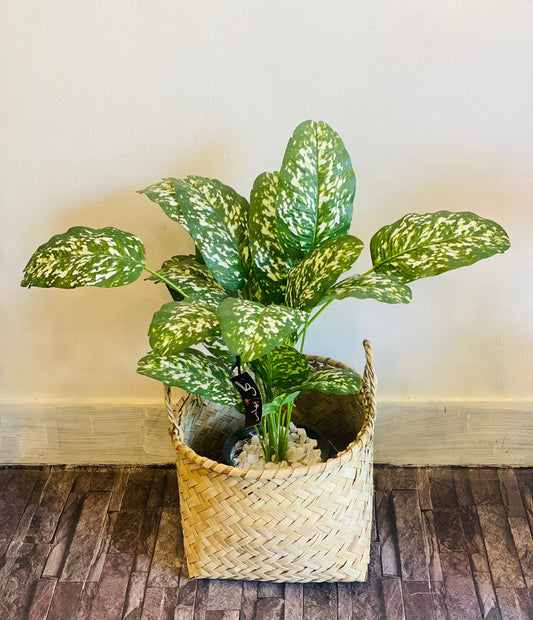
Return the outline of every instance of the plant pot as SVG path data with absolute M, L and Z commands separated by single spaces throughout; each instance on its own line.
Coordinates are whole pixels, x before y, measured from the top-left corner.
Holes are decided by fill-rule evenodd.
M 257 434 L 255 426 L 237 430 L 225 441 L 222 452 L 223 458 L 223 462 L 228 465 L 235 467 L 237 466 L 237 457 L 240 451 L 240 447 L 238 446 L 238 442 L 242 442 L 247 440 Z M 330 452 L 329 440 L 321 433 L 303 424 L 295 424 L 299 428 L 303 428 L 306 432 L 308 437 L 317 441 L 317 446 L 321 450 L 322 462 L 328 459 Z
M 337 451 L 328 460 L 305 467 L 262 470 L 246 470 L 220 463 L 223 443 L 242 425 L 242 415 L 231 407 L 223 407 L 182 391 L 176 409 L 172 409 L 170 389 L 166 387 L 166 404 L 171 424 L 171 436 L 177 452 L 177 469 L 185 552 L 189 577 L 284 582 L 350 582 L 366 580 L 370 548 L 373 492 L 372 464 L 373 460 L 373 428 L 376 409 L 374 372 L 372 368 L 370 344 L 365 340 L 366 363 L 362 388 L 357 395 L 341 396 L 311 392 L 299 394 L 293 414 L 295 423 L 304 423 L 324 434 Z M 316 370 L 346 366 L 332 359 L 308 356 L 311 367 Z M 295 411 L 306 413 L 304 418 L 296 419 Z

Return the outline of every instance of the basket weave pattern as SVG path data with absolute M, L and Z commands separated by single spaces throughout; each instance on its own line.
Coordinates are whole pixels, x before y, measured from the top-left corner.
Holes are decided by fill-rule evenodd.
M 364 341 L 366 363 L 361 391 L 356 395 L 345 396 L 327 395 L 318 392 L 302 394 L 297 399 L 294 417 L 324 433 L 338 453 L 326 462 L 305 467 L 268 470 L 244 470 L 217 462 L 224 439 L 243 424 L 242 415 L 230 407 L 224 407 L 185 392 L 173 411 L 170 388 L 165 388 L 165 399 L 171 424 L 171 436 L 177 452 L 177 467 L 184 543 L 190 577 L 288 582 L 365 581 L 369 559 L 373 488 L 373 432 L 376 407 L 375 392 L 376 382 L 373 370 L 370 342 Z M 332 359 L 308 356 L 312 369 L 347 367 Z

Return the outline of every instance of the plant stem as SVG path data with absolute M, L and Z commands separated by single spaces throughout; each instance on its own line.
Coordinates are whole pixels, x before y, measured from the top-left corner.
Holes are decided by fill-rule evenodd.
M 302 335 L 305 336 L 307 329 L 315 320 L 335 299 L 330 299 L 308 320 L 306 322 L 303 329 L 297 334 L 296 341 L 298 341 Z M 301 351 L 303 351 L 303 345 L 302 343 Z
M 179 293 L 184 297 L 186 297 L 182 291 L 173 283 L 169 280 L 157 272 L 144 265 L 144 269 L 156 277 L 163 282 L 168 286 Z

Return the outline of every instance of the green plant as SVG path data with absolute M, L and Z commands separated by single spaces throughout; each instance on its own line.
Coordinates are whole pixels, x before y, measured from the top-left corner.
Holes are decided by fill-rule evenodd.
M 302 352 L 308 327 L 333 301 L 348 298 L 372 298 L 385 303 L 407 303 L 411 301 L 409 282 L 470 264 L 509 249 L 509 238 L 498 224 L 469 212 L 410 214 L 379 230 L 369 243 L 373 267 L 365 273 L 338 280 L 357 261 L 364 244 L 350 233 L 356 176 L 341 138 L 324 122 L 307 121 L 298 126 L 288 144 L 279 173 L 264 172 L 255 180 L 249 202 L 220 181 L 197 176 L 165 179 L 140 192 L 161 206 L 169 217 L 186 228 L 196 244 L 196 255 L 174 256 L 156 270 L 146 266 L 144 246 L 135 235 L 112 228 L 95 229 L 77 227 L 55 236 L 36 250 L 25 269 L 22 286 L 72 288 L 80 286 L 116 287 L 131 283 L 147 270 L 151 279 L 165 283 L 174 299 L 155 313 L 148 332 L 152 351 L 140 360 L 137 372 L 225 405 L 239 406 L 238 394 L 229 378 L 237 357 L 254 373 L 264 401 L 262 429 L 266 459 L 283 460 L 294 397 L 303 390 L 342 394 L 358 392 L 361 379 L 351 370 L 335 369 L 312 373 Z M 208 354 L 197 348 L 201 344 Z

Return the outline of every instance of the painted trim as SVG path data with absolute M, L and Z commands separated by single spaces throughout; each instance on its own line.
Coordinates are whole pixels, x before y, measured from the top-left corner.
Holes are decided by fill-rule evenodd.
M 111 464 L 165 464 L 173 462 L 174 455 L 168 435 L 168 427 L 162 403 L 44 403 L 0 402 L 0 464 L 65 464 L 78 465 Z M 533 402 L 521 400 L 471 400 L 449 399 L 445 401 L 398 400 L 378 401 L 375 447 L 375 462 L 399 465 L 436 465 L 533 466 Z

